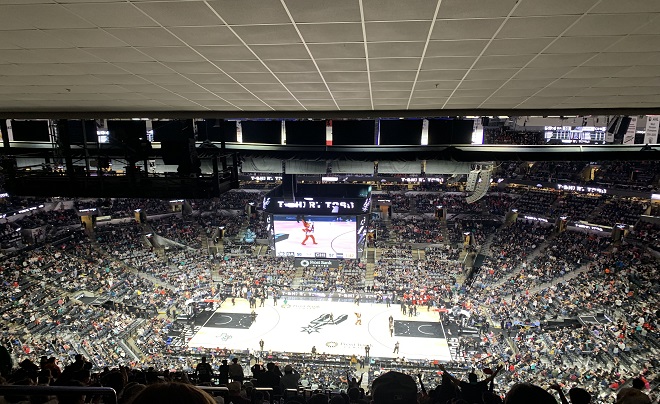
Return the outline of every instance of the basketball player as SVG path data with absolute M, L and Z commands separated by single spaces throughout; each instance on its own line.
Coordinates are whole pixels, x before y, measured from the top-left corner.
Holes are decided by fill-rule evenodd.
M 393 353 L 394 353 L 398 354 L 399 352 L 399 343 L 398 340 L 395 344 Z
M 304 220 L 302 220 L 303 225 L 303 229 L 301 230 L 305 233 L 305 237 L 301 244 L 306 246 L 307 239 L 311 239 L 314 245 L 318 244 L 315 239 L 314 234 L 314 226 L 313 222 L 308 222 Z
M 356 320 L 355 325 L 362 325 L 361 313 L 357 312 L 355 314 L 356 316 Z

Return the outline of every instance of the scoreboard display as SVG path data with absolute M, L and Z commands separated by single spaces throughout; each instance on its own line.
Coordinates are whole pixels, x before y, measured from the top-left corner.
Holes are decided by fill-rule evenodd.
M 324 258 L 355 259 L 357 255 L 356 239 L 357 223 L 355 216 L 319 216 L 294 214 L 288 215 L 277 215 L 272 216 L 273 232 L 273 238 L 276 256 L 303 258 Z

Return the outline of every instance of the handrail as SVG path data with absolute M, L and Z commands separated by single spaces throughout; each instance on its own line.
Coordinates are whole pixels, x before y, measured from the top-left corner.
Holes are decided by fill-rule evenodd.
M 199 386 L 199 385 L 195 387 L 208 392 L 227 392 L 229 391 L 227 387 L 223 387 L 203 386 Z
M 0 385 L 0 396 L 11 395 L 48 395 L 70 393 L 80 393 L 86 395 L 100 395 L 110 397 L 111 401 L 104 401 L 105 404 L 117 403 L 117 396 L 115 390 L 109 387 L 87 387 L 65 386 L 33 386 L 11 385 Z

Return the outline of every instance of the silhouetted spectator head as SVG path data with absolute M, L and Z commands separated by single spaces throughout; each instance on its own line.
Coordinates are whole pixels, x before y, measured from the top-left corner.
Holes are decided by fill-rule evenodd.
M 635 388 L 625 388 L 620 390 L 617 394 L 616 404 L 650 404 L 651 402 L 650 397 L 639 390 Z
M 132 401 L 134 397 L 145 389 L 146 389 L 146 385 L 133 382 L 127 384 L 123 391 L 121 395 L 120 403 L 127 403 Z
M 241 390 L 241 386 L 239 382 L 230 382 L 232 383 L 228 383 L 227 387 L 230 395 L 239 395 Z
M 101 377 L 101 382 L 102 386 L 106 387 L 110 387 L 114 389 L 119 396 L 122 393 L 125 383 L 123 376 L 119 371 L 113 371 Z
M 130 404 L 150 404 L 154 403 L 165 404 L 177 404 L 181 403 L 192 404 L 216 404 L 215 400 L 209 394 L 194 386 L 181 383 L 161 383 L 148 386 L 134 397 Z
M 68 393 L 61 393 L 57 394 L 58 402 L 60 404 L 84 404 L 85 400 L 85 395 L 81 393 L 72 392 Z M 80 387 L 84 387 L 84 384 L 82 382 L 75 380 L 71 380 L 61 384 L 61 386 Z
M 345 398 L 341 395 L 335 395 L 330 399 L 329 404 L 349 404 L 349 401 L 345 400 Z
M 582 388 L 575 387 L 570 389 L 568 393 L 570 400 L 572 404 L 586 404 L 590 403 L 592 398 L 591 394 Z
M 474 372 L 470 372 L 468 375 L 468 381 L 473 384 L 478 382 L 478 378 L 476 374 Z
M 503 402 L 500 396 L 491 392 L 484 392 L 482 396 L 484 404 L 502 404 Z M 571 404 L 575 404 L 577 403 L 573 403 Z
M 645 385 L 644 381 L 640 378 L 634 378 L 632 381 L 632 387 L 636 389 L 641 390 L 645 389 Z
M 358 388 L 356 387 L 352 387 L 347 390 L 347 394 L 350 400 L 356 400 L 360 398 L 360 392 Z
M 328 404 L 328 398 L 326 395 L 322 394 L 315 394 L 309 398 L 307 402 L 307 404 Z
M 292 374 L 293 370 L 292 366 L 290 365 L 286 365 L 284 368 L 284 373 L 287 374 Z
M 50 370 L 48 369 L 41 369 L 38 374 L 37 383 L 41 385 L 49 384 L 52 380 L 52 375 Z
M 35 363 L 28 359 L 25 359 L 19 363 L 20 368 L 26 371 L 31 372 L 35 372 L 39 370 L 39 368 Z
M 505 404 L 526 404 L 530 403 L 541 404 L 557 404 L 556 400 L 550 393 L 538 386 L 528 383 L 519 383 L 512 386 L 505 398 Z
M 396 371 L 391 371 L 383 374 L 374 380 L 372 387 L 372 399 L 374 404 L 391 404 L 398 403 L 413 404 L 417 402 L 417 386 L 414 379 L 410 376 Z

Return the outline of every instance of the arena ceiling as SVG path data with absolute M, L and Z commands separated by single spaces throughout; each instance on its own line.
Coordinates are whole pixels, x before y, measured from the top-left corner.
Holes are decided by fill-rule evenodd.
M 0 112 L 78 111 L 158 111 L 239 112 L 415 110 L 653 108 L 660 107 L 660 0 L 214 0 L 200 1 L 82 0 L 0 0 Z

